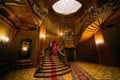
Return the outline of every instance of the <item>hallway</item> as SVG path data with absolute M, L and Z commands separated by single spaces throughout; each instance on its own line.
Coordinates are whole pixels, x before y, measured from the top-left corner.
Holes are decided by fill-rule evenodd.
M 76 64 L 77 64 L 89 74 L 94 78 L 97 80 L 120 80 L 120 68 L 118 67 L 114 67 L 102 65 L 93 63 L 81 62 L 76 62 Z M 51 79 L 45 78 L 46 79 L 40 78 L 34 78 L 33 75 L 36 69 L 37 68 L 26 68 L 28 69 L 24 69 L 8 72 L 10 73 L 3 75 L 5 76 L 0 77 L 0 80 L 49 80 Z M 73 80 L 71 76 L 71 73 L 61 76 L 58 77 L 61 78 L 61 77 L 63 78 L 59 80 Z

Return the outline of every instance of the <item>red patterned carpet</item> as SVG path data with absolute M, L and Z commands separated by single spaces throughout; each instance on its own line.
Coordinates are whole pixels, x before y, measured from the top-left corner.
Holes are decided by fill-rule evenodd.
M 70 63 L 72 70 L 72 72 L 62 76 L 53 77 L 47 78 L 39 78 L 36 80 L 96 80 L 92 77 L 82 69 L 77 65 L 73 63 Z
M 53 77 L 60 76 L 71 72 L 72 71 L 70 65 L 65 65 L 64 62 L 59 59 L 57 55 L 55 56 L 46 55 L 43 59 L 43 64 L 38 66 L 38 68 L 37 68 L 35 73 L 34 76 L 34 77 L 38 78 L 42 78 Z
M 45 65 L 46 68 L 46 65 L 50 67 L 51 65 L 51 70 L 46 71 L 48 70 L 46 70 L 38 71 L 38 74 L 36 74 L 37 76 L 37 80 L 96 80 L 92 77 L 86 72 L 76 64 L 73 62 L 69 63 L 71 67 L 72 71 L 66 74 L 62 75 L 55 76 L 51 76 L 51 75 L 55 75 L 60 73 L 58 71 L 57 73 L 57 68 L 58 64 L 61 64 L 62 65 L 57 56 L 51 56 L 53 57 L 49 56 L 47 56 L 43 59 L 45 59 L 45 63 L 48 63 L 46 64 Z M 48 75 L 46 76 L 48 77 L 43 77 L 43 76 L 41 78 L 41 75 Z M 48 76 L 50 73 L 50 77 L 49 78 Z M 43 71 L 44 73 L 45 74 L 42 73 Z M 50 63 L 52 64 L 49 64 Z
M 90 77 L 89 80 L 91 77 L 91 80 L 95 80 L 93 79 L 100 80 L 120 80 L 120 67 L 115 67 L 98 64 L 85 62 L 77 62 L 73 63 L 73 64 L 77 66 L 79 65 L 80 67 L 79 66 L 80 70 L 82 67 L 82 71 L 86 72 L 84 73 L 86 74 Z M 36 78 L 33 76 L 35 72 L 36 68 L 25 68 L 27 69 L 23 69 L 11 71 L 4 75 L 0 77 L 0 80 L 51 80 L 51 78 Z M 72 72 L 69 73 L 64 75 L 59 76 L 55 77 L 58 79 L 56 80 L 77 80 L 77 76 L 75 76 L 75 72 L 73 71 L 73 67 L 72 69 Z M 55 80 L 53 77 L 52 80 Z M 72 63 L 71 63 L 71 67 L 72 67 Z M 92 78 L 93 76 L 94 78 L 94 79 Z M 81 79 L 84 80 L 86 79 Z M 88 73 L 90 74 L 87 74 Z
M 72 70 L 72 74 L 73 80 L 96 80 L 93 78 L 86 72 L 76 64 L 74 63 L 70 63 L 71 65 Z
M 37 71 L 35 69 L 37 68 L 30 68 L 17 70 L 9 72 L 3 76 L 0 77 L 0 80 L 96 80 L 92 77 L 86 72 L 76 64 L 74 62 L 70 62 L 72 63 L 69 63 L 71 67 L 71 69 L 70 67 L 71 71 L 63 75 L 60 75 L 52 77 L 45 77 L 47 78 L 43 77 L 42 78 L 34 77 L 34 73 Z M 59 71 L 61 70 L 60 66 L 61 67 L 62 64 L 57 57 L 58 56 L 54 56 L 52 57 L 49 56 L 44 59 L 46 60 L 44 66 L 45 64 L 45 69 L 47 68 L 51 68 L 51 70 L 48 70 L 52 75 L 57 74 L 56 70 L 58 69 L 56 68 L 60 68 L 58 70 Z M 43 70 L 44 74 L 46 75 L 48 74 L 46 74 L 47 70 Z M 50 66 L 51 64 L 52 62 L 52 66 Z

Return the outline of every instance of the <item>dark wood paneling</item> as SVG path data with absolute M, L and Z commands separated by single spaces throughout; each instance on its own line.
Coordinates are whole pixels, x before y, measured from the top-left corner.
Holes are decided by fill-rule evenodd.
M 67 60 L 70 61 L 75 61 L 74 48 L 65 48 L 66 53 L 67 57 Z
M 95 43 L 94 38 L 94 36 L 92 37 L 88 40 L 82 43 L 79 43 L 76 48 L 77 55 L 75 56 L 77 56 L 77 60 L 79 60 L 91 62 L 98 62 L 98 56 Z
M 103 30 L 103 32 L 106 44 L 107 44 L 109 52 L 109 56 L 111 57 L 109 57 L 111 61 L 111 65 L 118 66 L 120 66 L 120 38 L 119 33 L 120 35 L 120 29 L 115 29 L 117 30 L 114 29 L 110 29 L 112 30 L 107 31 L 109 30 Z M 106 59 L 107 59 L 107 58 L 106 57 Z

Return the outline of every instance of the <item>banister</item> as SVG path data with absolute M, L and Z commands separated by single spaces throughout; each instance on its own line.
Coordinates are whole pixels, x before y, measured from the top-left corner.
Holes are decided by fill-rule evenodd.
M 58 45 L 57 48 L 58 53 L 61 55 L 63 59 L 62 59 L 66 65 L 67 63 L 67 59 L 65 50 L 62 51 L 64 51 L 63 53 L 60 49 L 60 47 L 62 45 L 62 47 L 64 47 L 64 44 L 63 45 L 62 44 L 64 41 L 63 39 Z

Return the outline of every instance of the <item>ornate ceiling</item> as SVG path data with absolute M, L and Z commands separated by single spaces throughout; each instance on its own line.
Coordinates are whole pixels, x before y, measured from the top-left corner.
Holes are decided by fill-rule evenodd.
M 30 30 L 36 30 L 41 24 L 41 18 L 33 12 L 32 7 L 31 9 L 32 5 L 30 5 L 30 2 L 26 0 L 3 0 L 1 3 L 0 7 L 1 13 L 2 14 L 1 16 L 3 15 L 15 26 L 19 29 Z M 9 15 L 6 15 L 7 14 Z
M 101 25 L 108 26 L 111 24 L 113 24 L 112 25 L 117 23 L 118 24 L 120 20 L 120 13 L 119 9 L 114 10 L 114 9 L 108 7 L 115 7 L 119 5 L 113 5 L 111 4 L 106 7 L 100 8 L 105 4 L 111 2 L 115 2 L 112 4 L 119 4 L 119 1 L 109 0 L 75 0 L 82 4 L 82 6 L 81 8 L 77 10 L 77 12 L 71 14 L 65 15 L 60 14 L 55 12 L 52 7 L 53 4 L 59 0 L 0 0 L 0 19 L 6 21 L 7 18 L 10 21 L 6 23 L 12 23 L 13 26 L 18 29 L 23 29 L 28 31 L 33 30 L 38 30 L 41 25 L 42 24 L 46 26 L 49 33 L 57 35 L 58 33 L 59 27 L 62 27 L 66 26 L 71 27 L 71 28 L 75 34 L 77 34 L 81 35 L 81 33 L 85 32 L 86 29 L 88 33 L 89 32 L 90 32 L 94 33 L 92 31 L 97 28 Z M 2 17 L 5 16 L 6 18 L 6 19 Z M 109 9 L 111 10 L 113 11 L 109 11 Z M 94 34 L 90 34 L 90 36 L 92 35 Z M 103 13 L 101 12 L 104 11 Z M 85 34 L 84 36 L 86 36 Z M 109 12 L 106 12 L 107 11 Z

